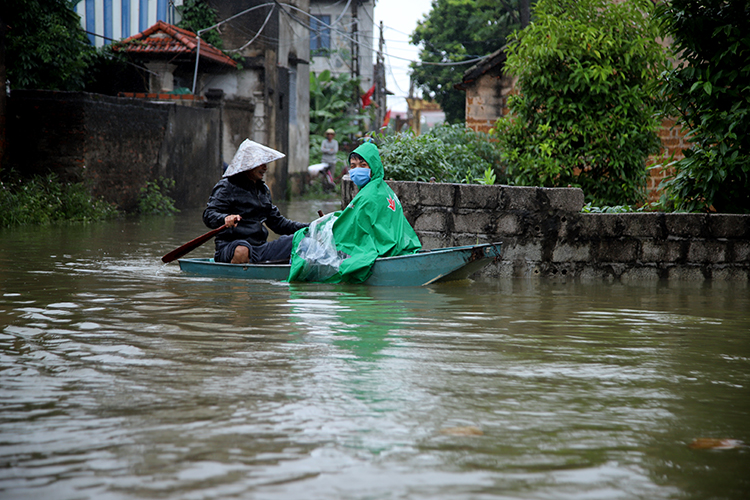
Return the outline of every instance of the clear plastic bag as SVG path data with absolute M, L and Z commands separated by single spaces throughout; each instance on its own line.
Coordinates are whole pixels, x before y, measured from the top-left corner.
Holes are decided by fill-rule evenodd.
M 338 216 L 334 213 L 330 213 L 310 223 L 307 234 L 300 240 L 295 253 L 303 259 L 305 263 L 297 279 L 301 281 L 318 282 L 324 281 L 337 273 L 342 262 L 349 256 L 343 252 L 337 251 L 333 234 L 333 225 Z

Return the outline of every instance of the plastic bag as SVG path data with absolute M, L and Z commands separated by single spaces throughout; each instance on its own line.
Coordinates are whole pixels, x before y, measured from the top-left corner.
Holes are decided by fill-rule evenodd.
M 310 223 L 307 233 L 300 241 L 295 253 L 304 260 L 304 265 L 297 279 L 301 281 L 322 282 L 336 274 L 341 264 L 349 255 L 336 249 L 333 233 L 333 225 L 338 216 L 334 213 L 330 213 Z

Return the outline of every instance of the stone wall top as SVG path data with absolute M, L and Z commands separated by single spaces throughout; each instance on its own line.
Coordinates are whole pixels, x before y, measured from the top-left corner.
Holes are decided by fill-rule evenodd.
M 404 204 L 412 205 L 417 204 L 423 207 L 443 207 L 457 209 L 473 209 L 523 211 L 551 211 L 579 213 L 584 205 L 584 194 L 580 188 L 562 188 L 522 187 L 502 185 L 485 185 L 392 181 L 386 181 Z M 357 193 L 351 180 L 342 180 L 342 202 L 345 206 Z

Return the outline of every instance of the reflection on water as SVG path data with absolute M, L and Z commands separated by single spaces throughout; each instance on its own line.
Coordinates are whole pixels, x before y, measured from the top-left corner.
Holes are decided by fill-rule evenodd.
M 4 230 L 0 251 L 0 498 L 105 498 L 451 499 L 510 498 L 745 498 L 750 484 L 748 447 L 740 445 L 723 450 L 690 447 L 700 437 L 749 443 L 750 293 L 744 284 L 651 283 L 641 286 L 514 281 L 484 281 L 404 289 L 204 279 L 182 275 L 176 264 L 162 265 L 159 256 L 206 231 L 197 210 L 171 218 L 134 219 L 97 225 Z M 292 219 L 311 220 L 321 203 L 310 202 L 281 207 Z M 211 256 L 210 242 L 190 256 Z

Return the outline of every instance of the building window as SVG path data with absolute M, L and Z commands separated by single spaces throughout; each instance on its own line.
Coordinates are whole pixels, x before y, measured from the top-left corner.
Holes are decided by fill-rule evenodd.
M 312 56 L 327 56 L 330 52 L 330 29 L 331 15 L 319 15 L 310 17 L 310 51 Z

